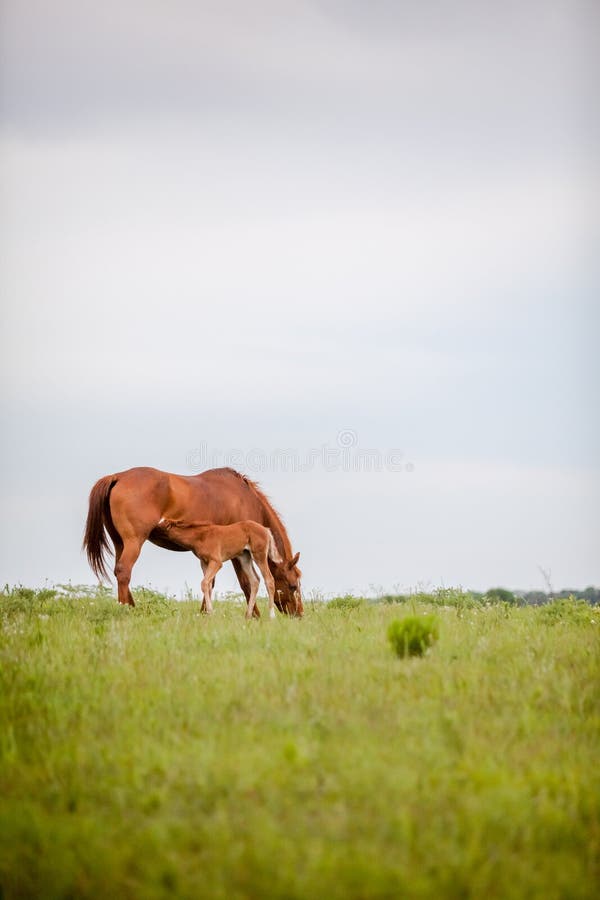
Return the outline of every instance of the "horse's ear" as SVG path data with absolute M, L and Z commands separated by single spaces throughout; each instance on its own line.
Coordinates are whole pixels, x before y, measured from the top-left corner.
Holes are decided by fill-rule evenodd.
M 296 566 L 298 562 L 300 554 L 301 553 L 297 552 L 288 564 L 288 568 L 292 568 Z

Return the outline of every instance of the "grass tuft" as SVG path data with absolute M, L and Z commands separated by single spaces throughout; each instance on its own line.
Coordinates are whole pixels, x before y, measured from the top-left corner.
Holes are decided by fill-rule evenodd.
M 439 638 L 439 624 L 435 615 L 419 616 L 413 615 L 400 620 L 393 620 L 388 627 L 388 638 L 396 654 L 401 657 L 410 656 L 422 656 L 433 644 Z

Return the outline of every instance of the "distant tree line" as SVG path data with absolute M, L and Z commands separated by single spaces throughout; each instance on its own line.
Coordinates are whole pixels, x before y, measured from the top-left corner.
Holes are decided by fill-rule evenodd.
M 419 591 L 403 594 L 379 594 L 374 602 L 381 602 L 391 604 L 402 604 L 416 601 L 446 607 L 472 608 L 477 605 L 502 604 L 517 606 L 541 606 L 559 600 L 583 601 L 593 606 L 600 605 L 600 588 L 591 586 L 583 590 L 567 589 L 556 591 L 512 591 L 502 587 L 496 587 L 483 592 L 468 590 L 461 588 L 437 588 L 430 592 Z M 354 608 L 366 602 L 363 598 L 347 595 L 329 600 L 328 606 L 347 609 Z
M 483 602 L 506 602 L 512 604 L 537 606 L 549 603 L 554 600 L 572 598 L 585 601 L 592 605 L 600 605 L 600 587 L 588 586 L 584 590 L 564 589 L 559 591 L 545 592 L 540 590 L 526 591 L 510 591 L 504 588 L 493 588 L 485 592 L 471 591 L 474 598 Z

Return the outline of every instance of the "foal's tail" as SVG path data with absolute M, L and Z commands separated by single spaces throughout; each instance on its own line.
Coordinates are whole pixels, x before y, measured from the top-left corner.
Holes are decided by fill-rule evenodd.
M 281 556 L 276 546 L 274 538 L 271 530 L 267 528 L 268 536 L 268 546 L 267 553 L 269 559 L 276 563 L 280 563 L 283 561 Z
M 112 521 L 109 502 L 110 491 L 117 481 L 116 475 L 109 475 L 98 480 L 90 492 L 88 512 L 83 543 L 83 548 L 86 552 L 89 564 L 98 580 L 109 579 L 106 562 L 106 554 L 111 551 L 105 527 L 106 523 L 112 525 Z

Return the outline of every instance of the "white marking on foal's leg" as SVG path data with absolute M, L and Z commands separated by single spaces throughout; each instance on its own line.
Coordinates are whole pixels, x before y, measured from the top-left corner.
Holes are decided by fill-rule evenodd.
M 251 553 L 248 551 L 241 554 L 238 558 L 250 585 L 250 596 L 248 600 L 248 604 L 246 613 L 246 617 L 249 621 L 252 617 L 256 604 L 256 597 L 258 592 L 259 584 L 260 583 L 253 566 Z
M 269 569 L 268 563 L 268 559 L 265 559 L 261 568 L 261 570 L 267 591 L 269 602 L 269 619 L 275 619 L 274 596 L 275 598 L 275 583 Z

